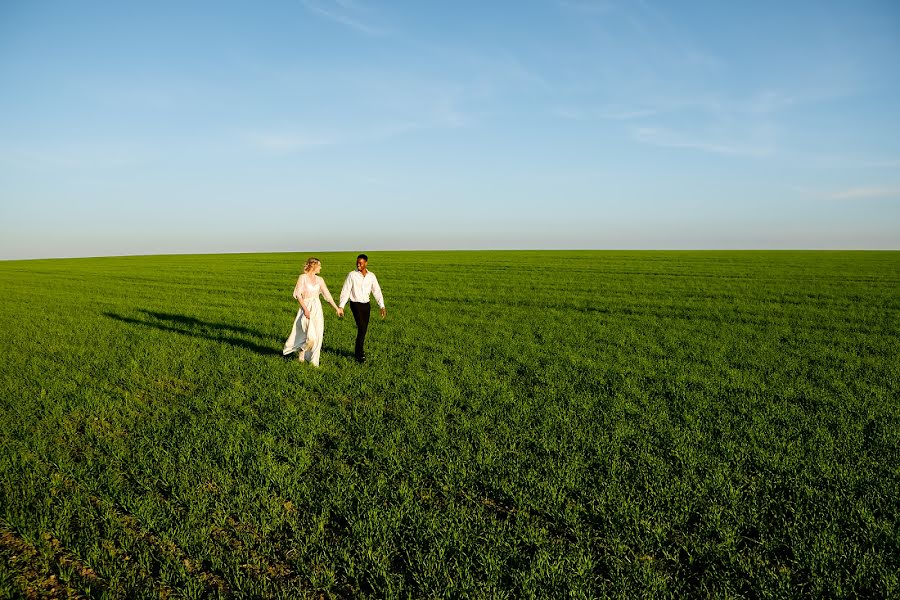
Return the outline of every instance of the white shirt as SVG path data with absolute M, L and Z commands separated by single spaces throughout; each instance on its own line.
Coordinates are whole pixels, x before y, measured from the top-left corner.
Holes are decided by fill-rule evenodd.
M 376 277 L 371 271 L 368 271 L 364 277 L 360 271 L 356 270 L 348 274 L 341 291 L 340 298 L 339 307 L 343 308 L 349 300 L 360 303 L 365 303 L 369 302 L 370 294 L 373 294 L 379 307 L 383 309 L 385 306 L 381 290 Z

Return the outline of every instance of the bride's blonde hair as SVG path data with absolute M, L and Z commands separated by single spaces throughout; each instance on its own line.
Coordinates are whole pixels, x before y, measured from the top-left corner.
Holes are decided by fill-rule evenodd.
M 309 272 L 316 265 L 320 263 L 320 259 L 313 257 L 307 258 L 304 268 L 304 272 Z

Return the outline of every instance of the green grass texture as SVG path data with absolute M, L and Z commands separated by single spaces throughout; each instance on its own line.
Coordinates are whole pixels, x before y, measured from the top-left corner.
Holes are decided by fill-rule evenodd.
M 900 590 L 900 253 L 808 251 L 463 251 L 457 252 L 372 252 L 368 263 L 383 287 L 388 313 L 383 321 L 373 309 L 363 366 L 353 361 L 354 322 L 325 306 L 325 335 L 320 369 L 280 355 L 298 307 L 291 295 L 306 253 L 156 256 L 0 262 L 0 597 L 71 595 L 118 598 L 311 598 L 896 597 Z M 355 253 L 317 253 L 334 297 L 355 263 Z

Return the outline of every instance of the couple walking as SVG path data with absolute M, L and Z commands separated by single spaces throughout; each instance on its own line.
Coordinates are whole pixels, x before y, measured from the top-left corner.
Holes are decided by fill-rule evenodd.
M 324 332 L 324 315 L 320 295 L 333 307 L 339 317 L 343 317 L 345 304 L 349 301 L 357 328 L 355 351 L 356 361 L 365 363 L 364 343 L 370 316 L 370 295 L 374 295 L 380 309 L 381 318 L 385 317 L 386 311 L 382 293 L 375 274 L 367 269 L 368 258 L 364 253 L 357 256 L 355 271 L 348 273 L 341 291 L 339 305 L 335 304 L 323 278 L 318 275 L 321 270 L 321 261 L 314 257 L 308 259 L 294 289 L 293 295 L 300 305 L 291 333 L 283 348 L 283 356 L 298 351 L 299 362 L 308 362 L 314 366 L 318 367 Z

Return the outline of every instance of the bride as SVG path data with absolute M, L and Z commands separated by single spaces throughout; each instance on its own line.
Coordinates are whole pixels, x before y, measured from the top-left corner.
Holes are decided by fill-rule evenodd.
M 293 352 L 299 352 L 299 362 L 308 362 L 318 367 L 324 332 L 324 318 L 322 304 L 318 295 L 323 295 L 328 303 L 335 309 L 338 316 L 343 316 L 343 310 L 336 305 L 323 278 L 317 275 L 321 270 L 321 261 L 311 256 L 306 262 L 302 273 L 299 277 L 292 296 L 299 301 L 300 306 L 289 337 L 286 341 L 283 350 L 285 356 Z

